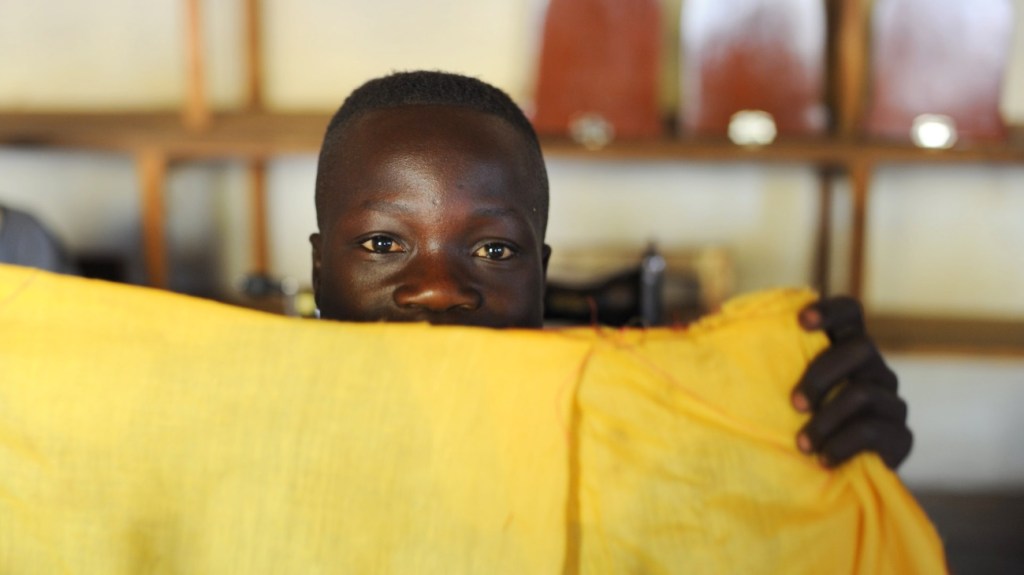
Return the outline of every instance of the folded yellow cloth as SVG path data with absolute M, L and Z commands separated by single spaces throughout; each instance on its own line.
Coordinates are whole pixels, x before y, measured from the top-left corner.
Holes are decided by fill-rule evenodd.
M 874 456 L 862 456 L 838 471 L 826 471 L 795 449 L 793 438 L 803 419 L 788 406 L 788 393 L 811 357 L 827 345 L 822 336 L 802 333 L 795 312 L 812 297 L 807 291 L 780 291 L 748 296 L 689 330 L 493 330 L 415 325 L 352 324 L 291 320 L 162 292 L 0 266 L 0 573 L 673 573 L 933 573 L 945 570 L 941 545 L 929 522 L 896 478 Z

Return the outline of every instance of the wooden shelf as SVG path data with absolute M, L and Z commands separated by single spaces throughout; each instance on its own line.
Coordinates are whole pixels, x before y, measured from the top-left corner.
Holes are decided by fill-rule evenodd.
M 227 113 L 215 115 L 207 129 L 199 131 L 186 129 L 178 113 L 36 113 L 0 114 L 0 145 L 28 147 L 76 148 L 132 153 L 147 150 L 158 151 L 168 157 L 177 159 L 238 157 L 253 158 L 288 153 L 316 153 L 331 115 L 318 113 Z
M 871 141 L 823 138 L 781 140 L 769 146 L 757 147 L 737 146 L 725 139 L 661 139 L 648 141 L 616 142 L 603 149 L 589 150 L 566 139 L 548 138 L 543 139 L 543 150 L 551 156 L 582 157 L 609 159 L 733 162 L 737 161 L 795 163 L 842 167 L 857 163 L 1024 163 L 1024 145 L 1014 140 L 1005 144 L 988 144 L 966 145 L 947 150 L 928 150 L 896 142 Z
M 0 146 L 74 148 L 134 153 L 143 150 L 157 150 L 171 158 L 256 158 L 291 153 L 316 153 L 331 115 L 327 113 L 215 113 L 207 130 L 195 131 L 185 128 L 179 114 L 173 113 L 0 113 Z M 1016 129 L 1008 143 L 964 145 L 948 150 L 928 150 L 901 143 L 832 138 L 785 139 L 764 147 L 741 147 L 723 139 L 662 138 L 650 140 L 618 141 L 602 149 L 589 150 L 566 138 L 542 137 L 543 152 L 548 156 L 602 160 L 800 163 L 812 165 L 842 167 L 855 163 L 1024 163 L 1024 134 Z
M 878 346 L 887 352 L 908 353 L 920 355 L 961 355 L 1024 358 L 1024 320 L 1002 320 L 955 317 L 892 315 L 877 314 L 867 317 L 868 329 Z

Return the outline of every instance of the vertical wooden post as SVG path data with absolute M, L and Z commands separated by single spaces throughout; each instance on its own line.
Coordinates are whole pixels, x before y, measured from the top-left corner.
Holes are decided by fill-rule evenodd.
M 837 107 L 835 111 L 839 136 L 845 138 L 856 137 L 863 111 L 864 89 L 868 58 L 867 42 L 868 34 L 868 17 L 869 7 L 864 0 L 832 0 L 839 3 L 838 10 L 834 11 L 838 20 L 836 48 L 834 100 Z
M 248 167 L 250 186 L 250 201 L 251 263 L 255 275 L 266 276 L 270 273 L 267 222 L 266 166 L 264 158 L 255 158 L 250 161 Z M 244 0 L 245 18 L 245 50 L 248 81 L 246 103 L 250 111 L 261 111 L 263 104 L 262 81 L 262 47 L 261 0 Z
M 872 166 L 864 161 L 856 161 L 849 166 L 852 198 L 852 228 L 850 274 L 850 295 L 859 299 L 863 298 L 864 290 L 864 280 L 866 233 L 869 186 Z
M 164 288 L 168 287 L 167 259 L 165 241 L 165 225 L 164 189 L 167 170 L 167 159 L 164 153 L 158 150 L 148 149 L 138 153 L 136 161 L 141 196 L 142 228 L 144 255 L 148 283 L 155 287 Z
M 833 0 L 833 15 L 837 20 L 833 85 L 837 136 L 844 139 L 855 139 L 859 134 L 864 105 L 865 93 L 864 89 L 868 63 L 868 43 L 871 0 Z M 852 232 L 850 253 L 849 294 L 859 299 L 863 297 L 865 260 L 866 228 L 869 186 L 872 166 L 865 161 L 854 161 L 846 166 L 850 180 L 852 200 Z
M 820 167 L 817 173 L 819 206 L 818 222 L 814 252 L 814 263 L 813 276 L 814 286 L 823 297 L 829 295 L 829 283 L 831 267 L 832 211 L 833 202 L 832 187 L 833 168 L 829 167 Z
M 267 225 L 266 178 L 265 161 L 259 158 L 250 161 L 249 167 L 250 183 L 250 201 L 251 211 L 250 215 L 251 245 L 251 257 L 254 274 L 264 276 L 269 274 L 269 257 Z
M 185 29 L 186 75 L 186 86 L 185 103 L 182 113 L 185 126 L 190 130 L 199 131 L 206 129 L 210 123 L 211 117 L 206 98 L 203 58 L 203 51 L 201 17 L 201 5 L 200 0 L 186 0 Z
M 246 41 L 245 52 L 247 71 L 247 107 L 254 112 L 263 108 L 263 76 L 262 72 L 263 64 L 262 41 L 261 43 L 262 25 L 261 0 L 245 0 L 245 35 Z

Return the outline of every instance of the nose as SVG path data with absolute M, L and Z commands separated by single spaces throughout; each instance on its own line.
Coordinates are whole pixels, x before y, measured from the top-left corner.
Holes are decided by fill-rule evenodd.
M 400 308 L 425 310 L 430 312 L 471 311 L 478 309 L 482 303 L 482 297 L 479 291 L 472 287 L 466 279 L 466 274 L 460 271 L 458 264 L 441 255 L 431 257 L 421 256 L 419 262 L 406 270 L 407 277 L 394 292 L 394 301 Z

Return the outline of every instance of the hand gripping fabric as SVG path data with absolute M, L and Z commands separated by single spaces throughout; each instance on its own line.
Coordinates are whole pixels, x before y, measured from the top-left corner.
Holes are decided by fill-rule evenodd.
M 826 471 L 795 449 L 793 437 L 803 419 L 788 406 L 788 392 L 825 339 L 799 329 L 795 312 L 813 296 L 801 290 L 748 295 L 687 331 L 509 330 L 302 321 L 286 319 L 162 292 L 0 266 L 0 573 L 138 574 L 192 573 L 933 573 L 945 570 L 941 544 L 927 519 L 893 474 L 874 456 L 862 456 L 837 471 Z

